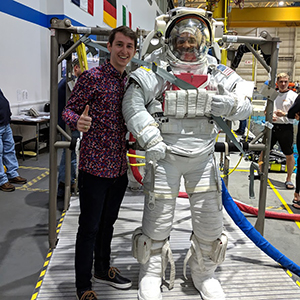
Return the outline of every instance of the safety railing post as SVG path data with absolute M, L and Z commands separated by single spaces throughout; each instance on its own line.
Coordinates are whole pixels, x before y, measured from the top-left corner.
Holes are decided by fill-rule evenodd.
M 58 107 L 58 66 L 57 61 L 59 46 L 58 40 L 58 36 L 59 32 L 55 29 L 50 29 L 51 34 L 50 43 L 51 50 L 50 57 L 50 129 L 49 158 L 50 173 L 49 184 L 49 245 L 51 249 L 56 247 L 57 239 L 57 235 L 56 231 L 57 221 L 56 213 L 57 209 L 57 203 L 56 199 L 57 193 L 56 186 L 57 172 L 57 151 L 54 145 L 56 141 L 57 132 L 56 128 L 58 120 L 58 113 L 57 115 Z M 55 19 L 51 21 L 55 23 Z

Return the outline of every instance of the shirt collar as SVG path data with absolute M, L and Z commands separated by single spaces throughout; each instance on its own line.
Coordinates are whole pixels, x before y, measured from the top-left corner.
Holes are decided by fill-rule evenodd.
M 118 77 L 125 78 L 127 75 L 126 69 L 121 75 L 119 71 L 115 69 L 113 65 L 111 64 L 109 59 L 106 59 L 104 63 L 104 67 L 108 69 L 112 74 L 113 75 Z

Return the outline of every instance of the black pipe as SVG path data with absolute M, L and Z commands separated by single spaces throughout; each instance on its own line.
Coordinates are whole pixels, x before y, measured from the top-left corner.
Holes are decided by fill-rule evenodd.
M 144 151 L 144 149 L 138 145 L 139 144 L 135 142 L 131 142 L 127 141 L 127 149 L 137 150 Z M 215 145 L 215 152 L 226 152 L 225 149 L 225 142 L 217 142 Z M 228 145 L 228 152 L 241 152 L 233 142 L 229 142 Z M 240 142 L 241 147 L 242 145 L 243 150 L 248 151 L 249 149 L 249 143 L 245 142 Z
M 226 143 L 224 142 L 216 142 L 215 147 L 215 152 L 226 152 Z M 240 151 L 237 147 L 233 142 L 229 142 L 228 145 L 228 152 L 240 152 Z M 241 147 L 242 145 L 243 150 L 249 150 L 249 143 L 245 142 L 240 143 Z

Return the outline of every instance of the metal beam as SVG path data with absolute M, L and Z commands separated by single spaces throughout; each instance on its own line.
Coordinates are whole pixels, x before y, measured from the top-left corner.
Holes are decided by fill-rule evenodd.
M 300 26 L 300 7 L 271 7 L 269 8 L 247 8 L 241 9 L 233 8 L 229 14 L 228 19 L 228 27 L 232 28 L 239 27 L 252 27 L 256 28 L 263 27 L 295 27 Z
M 184 5 L 180 5 L 180 0 L 174 0 L 174 3 L 175 7 L 182 6 L 188 7 L 201 8 L 205 9 L 207 7 L 212 7 L 212 4 L 215 8 L 216 7 L 218 6 L 220 1 L 216 0 L 184 0 L 185 4 Z M 243 4 L 245 9 L 246 8 L 269 7 L 279 7 L 278 0 L 273 0 L 269 1 L 265 0 L 245 0 Z M 289 7 L 290 3 L 290 2 L 285 1 L 281 7 Z M 231 2 L 231 6 L 235 8 L 239 8 L 239 4 L 234 4 L 232 0 Z

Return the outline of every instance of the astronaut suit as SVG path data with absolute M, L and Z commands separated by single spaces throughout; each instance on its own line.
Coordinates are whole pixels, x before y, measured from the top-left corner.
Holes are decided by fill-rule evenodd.
M 145 61 L 154 62 L 161 68 L 194 85 L 195 89 L 180 89 L 161 76 L 146 67 L 140 67 L 131 73 L 128 87 L 123 100 L 123 113 L 129 130 L 146 152 L 146 173 L 143 181 L 145 194 L 145 200 L 142 227 L 135 230 L 133 237 L 133 254 L 140 264 L 138 300 L 161 300 L 162 296 L 160 287 L 168 259 L 171 264 L 171 287 L 174 280 L 174 268 L 169 240 L 174 214 L 176 198 L 178 196 L 181 179 L 183 177 L 186 191 L 189 197 L 193 232 L 191 236 L 191 247 L 188 251 L 186 258 L 190 268 L 194 285 L 204 299 L 223 300 L 225 296 L 218 280 L 214 278 L 215 269 L 225 258 L 227 239 L 223 229 L 220 174 L 214 158 L 215 140 L 219 129 L 210 116 L 221 116 L 229 120 L 245 120 L 252 112 L 250 100 L 244 95 L 236 95 L 235 90 L 238 84 L 248 84 L 232 70 L 224 65 L 218 65 L 216 59 L 207 53 L 213 39 L 212 19 L 208 17 L 206 11 L 201 9 L 175 8 L 167 15 L 157 18 L 162 36 L 163 46 L 146 57 Z

